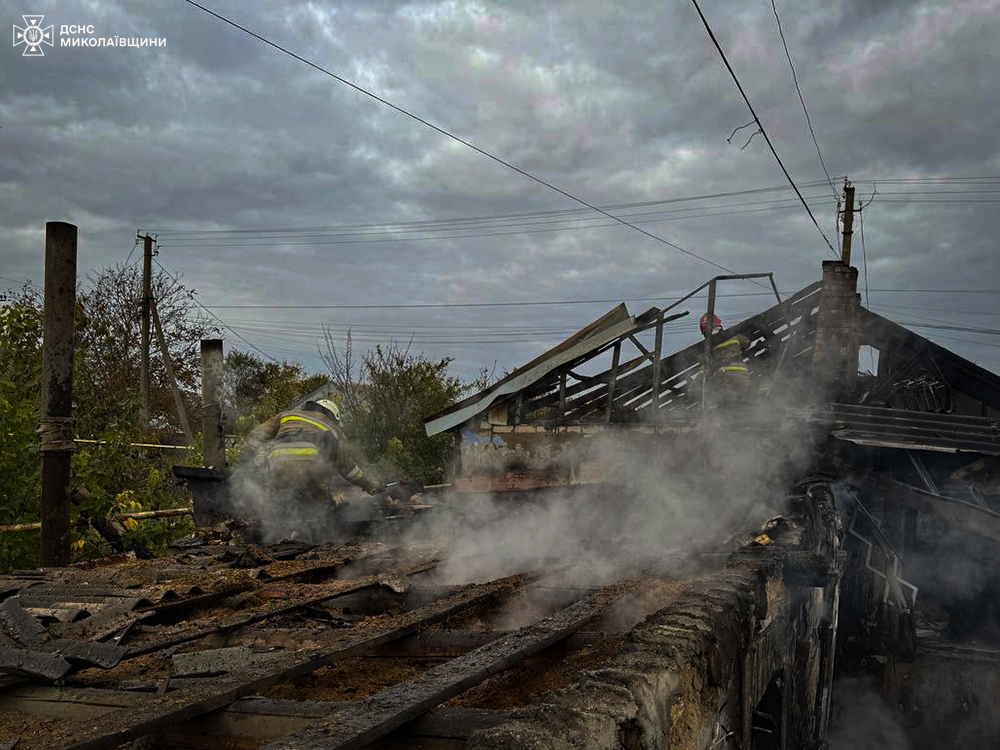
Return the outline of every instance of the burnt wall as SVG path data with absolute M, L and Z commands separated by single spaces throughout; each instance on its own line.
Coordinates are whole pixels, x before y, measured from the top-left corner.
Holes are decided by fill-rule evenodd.
M 886 703 L 899 711 L 898 716 L 913 750 L 936 750 L 948 748 L 979 748 L 996 747 L 1000 732 L 1000 713 L 997 709 L 997 697 L 1000 693 L 1000 654 L 993 649 L 971 646 L 957 646 L 948 648 L 925 648 L 911 661 L 897 661 L 884 675 L 883 695 Z
M 588 673 L 568 688 L 551 694 L 545 702 L 518 710 L 506 724 L 474 734 L 467 745 L 476 750 L 507 750 L 531 748 L 653 749 L 680 750 L 699 748 L 762 750 L 811 747 L 825 732 L 832 668 L 830 654 L 835 636 L 842 531 L 828 486 L 816 483 L 792 499 L 790 517 L 731 556 L 724 568 L 696 582 L 683 597 L 634 628 L 619 654 L 602 668 Z

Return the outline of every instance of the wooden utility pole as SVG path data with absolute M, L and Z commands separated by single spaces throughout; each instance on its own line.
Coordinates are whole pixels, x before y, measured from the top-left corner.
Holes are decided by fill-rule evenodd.
M 843 224 L 842 262 L 845 266 L 851 266 L 851 251 L 853 228 L 853 219 L 855 187 L 845 180 L 844 191 L 845 209 L 844 207 Z
M 70 546 L 69 483 L 73 447 L 72 386 L 75 328 L 77 245 L 77 226 L 62 222 L 47 222 L 45 244 L 43 344 L 43 364 L 39 427 L 41 466 L 41 564 L 48 567 L 65 566 L 70 563 Z
M 221 402 L 222 398 L 224 366 L 223 351 L 223 341 L 219 339 L 201 340 L 202 396 L 202 425 L 204 464 L 207 468 L 225 469 L 225 449 L 223 439 Z
M 148 430 L 150 418 L 150 370 L 149 366 L 151 310 L 152 302 L 152 265 L 153 239 L 148 233 L 138 238 L 143 240 L 144 245 L 143 264 L 141 320 L 141 351 L 140 374 L 140 423 L 143 430 Z

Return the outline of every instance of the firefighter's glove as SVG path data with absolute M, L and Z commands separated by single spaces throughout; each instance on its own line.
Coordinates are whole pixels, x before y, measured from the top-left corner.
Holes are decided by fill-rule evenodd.
M 363 488 L 366 493 L 370 495 L 377 495 L 383 493 L 385 490 L 385 486 L 373 480 L 367 480 Z

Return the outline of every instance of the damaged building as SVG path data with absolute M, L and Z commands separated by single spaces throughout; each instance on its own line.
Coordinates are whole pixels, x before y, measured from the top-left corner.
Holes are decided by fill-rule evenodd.
M 176 542 L 168 557 L 143 562 L 127 556 L 66 568 L 23 571 L 0 579 L 0 741 L 28 749 L 171 748 L 522 748 L 806 750 L 826 747 L 845 708 L 860 704 L 898 730 L 906 748 L 988 747 L 1000 739 L 1000 638 L 994 562 L 1000 537 L 1000 377 L 860 306 L 855 268 L 830 260 L 821 279 L 783 300 L 767 274 L 752 277 L 775 294 L 774 306 L 678 352 L 664 352 L 664 329 L 704 289 L 711 321 L 718 287 L 735 279 L 719 276 L 669 308 L 633 314 L 622 304 L 495 384 L 426 419 L 427 434 L 454 434 L 455 464 L 449 486 L 428 489 L 416 510 L 359 522 L 352 537 L 327 544 L 247 544 L 234 535 L 204 532 Z M 740 404 L 715 400 L 713 346 L 735 338 L 747 342 L 741 354 L 753 386 Z M 877 364 L 859 375 L 860 352 Z

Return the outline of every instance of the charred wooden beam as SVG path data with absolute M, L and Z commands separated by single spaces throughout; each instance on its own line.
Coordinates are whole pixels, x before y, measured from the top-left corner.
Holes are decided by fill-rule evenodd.
M 267 742 L 303 729 L 315 721 L 351 703 L 324 701 L 276 700 L 259 697 L 247 697 L 213 713 L 162 729 L 151 737 L 151 747 L 217 750 L 222 747 L 232 750 L 252 750 Z M 12 688 L 0 696 L 0 711 L 18 711 L 32 715 L 71 721 L 92 720 L 117 710 L 139 707 L 146 699 L 143 695 L 116 690 L 35 686 Z M 505 718 L 506 712 L 464 708 L 434 709 L 390 735 L 390 739 L 420 741 L 422 747 L 436 739 L 464 740 L 474 731 L 494 726 Z
M 403 638 L 376 648 L 365 654 L 365 658 L 396 658 L 438 660 L 457 657 L 496 640 L 507 634 L 503 632 L 477 630 L 430 630 Z M 317 629 L 288 628 L 260 631 L 254 630 L 233 636 L 226 642 L 254 648 L 315 648 L 323 646 L 338 638 L 337 631 L 327 628 Z M 572 634 L 563 641 L 563 645 L 570 651 L 600 642 L 607 637 L 605 633 L 585 631 Z
M 305 595 L 248 613 L 239 613 L 223 617 L 209 618 L 189 623 L 185 630 L 158 638 L 154 642 L 134 648 L 129 653 L 130 657 L 151 653 L 162 649 L 200 639 L 207 635 L 236 629 L 304 608 L 312 606 L 372 587 L 382 585 L 384 576 L 371 576 L 354 581 L 340 581 L 312 589 Z M 436 561 L 431 561 L 408 569 L 407 575 L 413 575 L 430 569 L 436 565 Z
M 264 750 L 351 750 L 363 747 L 456 695 L 563 639 L 595 618 L 624 592 L 613 587 L 590 596 L 541 621 L 525 627 L 463 656 L 432 669 L 409 681 L 401 683 L 359 703 L 333 713 L 304 730 L 266 745 Z
M 269 670 L 260 672 L 235 672 L 213 679 L 210 684 L 157 697 L 148 696 L 138 705 L 114 710 L 103 716 L 101 722 L 74 723 L 56 727 L 48 735 L 23 738 L 18 750 L 103 750 L 146 735 L 165 727 L 220 709 L 241 698 L 258 693 L 275 684 L 304 675 L 347 658 L 362 654 L 380 645 L 416 632 L 421 628 L 498 597 L 518 588 L 526 582 L 528 576 L 516 575 L 481 584 L 473 584 L 460 592 L 420 609 L 405 613 L 389 621 L 384 628 L 370 630 L 362 634 L 345 633 L 342 640 L 326 649 L 299 652 L 288 655 Z
M 820 467 L 833 471 L 846 483 L 869 489 L 889 502 L 894 502 L 927 514 L 935 515 L 953 525 L 991 540 L 1000 544 L 1000 514 L 963 500 L 942 495 L 938 495 L 882 475 L 872 470 L 862 467 L 829 452 L 820 455 Z

